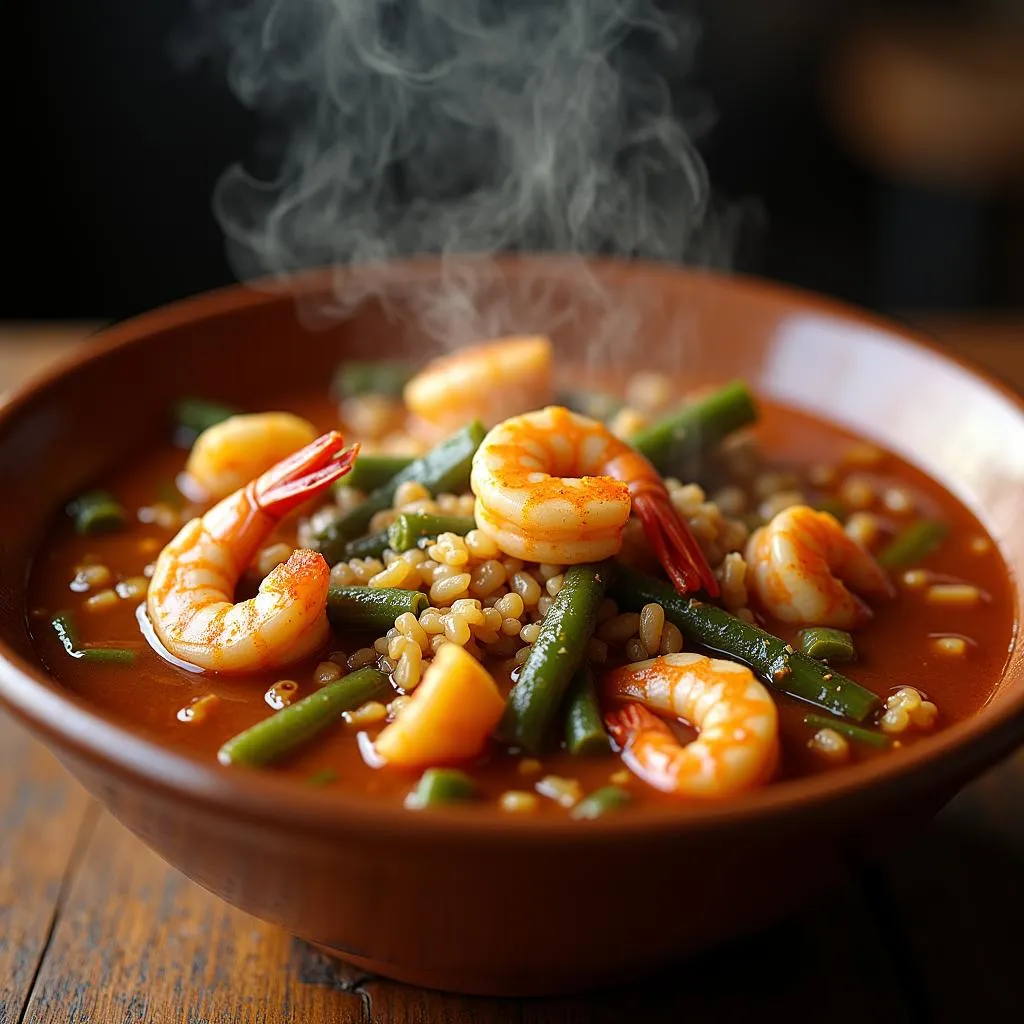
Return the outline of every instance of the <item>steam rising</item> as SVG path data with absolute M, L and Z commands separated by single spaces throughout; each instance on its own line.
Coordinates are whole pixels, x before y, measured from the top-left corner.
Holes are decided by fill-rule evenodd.
M 503 329 L 549 329 L 552 310 L 544 308 L 543 282 L 524 285 L 534 293 L 483 311 L 477 293 L 497 272 L 488 255 L 520 249 L 720 264 L 729 256 L 730 230 L 710 215 L 706 170 L 671 99 L 668 81 L 681 81 L 692 68 L 698 27 L 691 17 L 668 14 L 648 0 L 256 0 L 240 4 L 206 0 L 204 35 L 225 44 L 230 85 L 243 104 L 267 116 L 281 134 L 279 162 L 265 177 L 235 165 L 224 174 L 214 196 L 214 209 L 227 237 L 232 268 L 242 280 L 269 275 L 280 279 L 309 266 L 370 264 L 419 253 L 478 254 L 475 260 L 446 260 L 445 288 L 418 297 L 419 325 L 451 345 Z M 331 309 L 305 310 L 308 315 L 342 316 L 367 295 L 341 273 Z M 583 301 L 602 302 L 581 258 L 574 267 Z M 707 123 L 707 106 L 698 104 L 689 125 Z

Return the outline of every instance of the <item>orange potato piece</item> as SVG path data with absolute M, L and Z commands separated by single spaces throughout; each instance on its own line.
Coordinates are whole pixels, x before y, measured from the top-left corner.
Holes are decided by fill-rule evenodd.
M 408 702 L 398 713 L 394 721 L 382 730 L 375 743 L 376 752 L 389 763 L 404 767 L 424 767 L 474 759 L 482 753 L 489 737 L 503 715 L 505 703 L 492 676 L 476 659 L 457 644 L 447 643 L 440 648 Z

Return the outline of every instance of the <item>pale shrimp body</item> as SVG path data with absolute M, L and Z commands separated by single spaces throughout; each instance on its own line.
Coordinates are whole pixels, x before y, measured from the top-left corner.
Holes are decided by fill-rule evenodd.
M 610 711 L 605 718 L 610 733 L 622 749 L 622 760 L 633 773 L 653 787 L 670 794 L 697 799 L 719 799 L 737 795 L 768 781 L 777 766 L 779 749 L 777 708 L 767 690 L 744 665 L 690 653 L 680 653 L 624 666 L 606 675 L 605 696 L 609 702 L 630 702 L 624 707 Z M 682 744 L 666 723 L 651 713 L 682 719 L 698 732 L 697 739 Z
M 234 604 L 233 594 L 238 581 L 274 527 L 285 515 L 318 494 L 350 469 L 358 448 L 342 452 L 342 435 L 332 432 L 322 436 L 215 505 L 206 514 L 187 523 L 159 554 L 148 591 L 147 612 L 155 634 L 167 652 L 180 660 L 206 670 L 228 673 L 275 668 L 306 656 L 326 641 L 329 628 L 325 608 L 330 575 L 325 558 L 315 551 L 297 550 L 263 580 L 256 597 Z
M 754 590 L 761 604 L 781 621 L 793 624 L 825 626 L 849 630 L 864 624 L 872 615 L 870 608 L 857 594 L 878 598 L 891 597 L 892 587 L 884 571 L 867 551 L 846 534 L 841 525 L 831 514 L 803 506 L 792 506 L 779 513 L 766 525 L 755 531 L 748 542 L 746 555 Z
M 241 488 L 290 454 L 312 442 L 317 437 L 317 430 L 311 423 L 293 414 L 282 412 L 265 412 L 232 416 L 202 432 L 193 443 L 184 471 L 179 478 L 179 486 L 190 499 L 201 502 L 220 500 Z
M 615 555 L 622 547 L 624 530 L 632 512 L 638 514 L 652 548 L 676 585 L 683 592 L 705 588 L 714 596 L 718 585 L 700 549 L 671 502 L 665 484 L 650 462 L 600 423 L 557 405 L 507 419 L 489 430 L 473 458 L 470 483 L 475 499 L 476 526 L 490 537 L 504 553 L 516 558 L 543 563 L 574 564 L 601 560 Z
M 413 416 L 418 431 L 434 437 L 450 433 L 476 418 L 488 428 L 506 418 L 546 404 L 553 396 L 553 351 L 549 339 L 541 336 L 503 338 L 464 348 L 432 361 L 406 384 L 403 396 L 407 408 Z

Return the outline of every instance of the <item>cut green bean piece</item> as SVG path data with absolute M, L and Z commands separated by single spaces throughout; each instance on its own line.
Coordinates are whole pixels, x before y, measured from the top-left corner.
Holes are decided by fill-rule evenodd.
M 849 511 L 840 499 L 832 497 L 824 497 L 815 503 L 816 510 L 828 513 L 841 522 L 844 522 Z
M 881 706 L 876 695 L 830 667 L 794 650 L 781 639 L 724 611 L 716 606 L 682 596 L 668 583 L 636 572 L 623 566 L 615 566 L 612 594 L 622 608 L 639 611 L 646 603 L 662 604 L 667 619 L 675 624 L 689 641 L 748 665 L 764 682 L 772 688 L 861 723 Z
M 509 745 L 518 747 L 533 755 L 541 752 L 571 679 L 582 661 L 586 647 L 595 629 L 597 609 L 604 597 L 607 583 L 607 565 L 603 564 L 572 565 L 565 573 L 562 587 L 541 624 L 540 632 L 511 690 L 505 712 L 497 731 L 499 738 Z
M 327 607 L 328 617 L 333 628 L 339 632 L 384 632 L 393 627 L 398 616 L 409 611 L 417 617 L 429 606 L 428 596 L 420 591 L 392 588 L 373 588 L 366 586 L 332 587 L 328 590 Z
M 93 535 L 112 531 L 123 527 L 126 521 L 126 515 L 124 509 L 109 492 L 102 490 L 95 490 L 80 496 L 69 503 L 67 510 L 74 523 L 76 532 L 81 535 Z
M 757 409 L 754 399 L 745 383 L 737 380 L 669 415 L 631 438 L 631 444 L 646 457 L 663 473 L 682 474 L 684 479 L 693 475 L 699 467 L 701 459 L 729 434 L 756 421 Z
M 134 663 L 136 654 L 132 649 L 113 647 L 97 647 L 80 648 L 77 655 L 81 660 L 100 663 L 127 665 Z
M 240 413 L 239 409 L 226 404 L 193 397 L 188 397 L 179 401 L 174 408 L 174 420 L 182 443 L 190 443 L 197 436 L 209 428 L 232 416 Z
M 100 663 L 128 665 L 135 661 L 135 651 L 125 648 L 100 646 L 84 647 L 80 646 L 76 628 L 70 612 L 62 612 L 51 618 L 51 625 L 65 650 L 71 657 L 81 660 Z
M 833 664 L 840 664 L 855 661 L 857 656 L 852 637 L 848 632 L 828 627 L 809 627 L 797 633 L 801 652 L 815 659 Z
M 463 537 L 477 526 L 473 517 L 442 515 L 435 515 L 427 513 L 402 513 L 389 527 L 387 533 L 389 546 L 394 550 L 400 552 L 416 547 L 425 539 L 438 537 L 441 533 L 453 533 Z
M 397 456 L 374 454 L 360 454 L 349 472 L 340 478 L 334 486 L 350 488 L 368 494 L 385 484 L 415 461 L 415 456 Z
M 559 403 L 569 409 L 580 414 L 599 421 L 608 421 L 624 406 L 622 400 L 613 395 L 598 391 L 571 391 L 566 392 L 559 396 Z
M 51 618 L 51 625 L 66 652 L 73 657 L 78 657 L 78 638 L 74 623 L 70 613 L 60 613 Z
M 162 480 L 158 486 L 157 492 L 159 501 L 176 509 L 179 509 L 183 503 L 183 496 L 173 481 L 167 480 Z
M 477 794 L 477 787 L 470 776 L 460 770 L 441 768 L 430 768 L 425 771 L 414 789 L 409 792 L 404 802 L 405 809 L 416 810 L 453 804 L 473 800 Z
M 482 423 L 475 421 L 415 461 L 367 496 L 366 500 L 323 530 L 312 542 L 332 565 L 343 557 L 345 543 L 366 533 L 371 520 L 377 512 L 391 508 L 395 492 L 402 483 L 415 481 L 423 485 L 430 494 L 462 491 L 468 484 L 472 459 L 485 434 Z
M 354 559 L 379 558 L 389 546 L 389 539 L 387 530 L 376 533 L 347 542 L 344 547 L 343 556 L 344 560 Z
M 611 747 L 602 719 L 601 711 L 596 694 L 593 676 L 589 664 L 584 663 L 577 670 L 570 683 L 566 699 L 565 734 L 564 738 L 567 751 L 574 755 L 597 755 L 611 753 Z
M 803 718 L 804 724 L 816 730 L 825 729 L 830 729 L 854 741 L 879 748 L 884 748 L 890 746 L 892 741 L 889 737 L 882 733 L 849 723 L 841 720 L 813 714 L 808 714 Z
M 570 817 L 577 820 L 592 820 L 600 817 L 607 813 L 620 809 L 631 802 L 632 796 L 625 790 L 616 786 L 607 786 L 591 793 L 572 808 L 570 812 Z
M 327 768 L 311 774 L 305 781 L 308 786 L 317 788 L 325 786 L 337 781 L 340 777 L 339 773 L 333 769 Z
M 392 690 L 386 675 L 368 666 L 323 687 L 314 693 L 279 711 L 229 740 L 218 751 L 218 761 L 224 765 L 265 765 L 281 758 L 309 740 L 332 722 L 337 722 L 342 714 Z
M 877 562 L 887 568 L 899 568 L 921 562 L 938 547 L 948 534 L 949 527 L 944 523 L 932 520 L 921 520 L 909 526 L 902 532 L 876 556 Z
M 398 361 L 353 361 L 342 364 L 335 373 L 332 385 L 332 392 L 336 399 L 371 394 L 395 398 L 400 398 L 406 384 L 417 370 L 413 363 Z

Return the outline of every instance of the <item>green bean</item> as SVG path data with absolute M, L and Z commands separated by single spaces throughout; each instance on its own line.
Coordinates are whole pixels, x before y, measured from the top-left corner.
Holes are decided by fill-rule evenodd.
M 543 621 L 539 633 L 511 691 L 504 716 L 498 728 L 499 739 L 535 755 L 540 752 L 571 679 L 583 659 L 586 646 L 594 631 L 597 609 L 604 597 L 607 581 L 607 566 L 603 564 L 572 565 L 565 573 L 562 586 Z
M 76 532 L 81 535 L 93 535 L 118 529 L 126 523 L 126 515 L 124 509 L 109 492 L 102 490 L 95 490 L 80 496 L 68 504 L 67 511 L 74 523 Z
M 835 664 L 848 663 L 856 660 L 857 656 L 852 637 L 848 632 L 826 627 L 809 627 L 797 633 L 801 652 L 815 659 Z
M 183 496 L 177 487 L 175 483 L 169 480 L 162 480 L 158 486 L 157 491 L 159 501 L 179 510 L 183 503 Z
M 240 410 L 226 404 L 193 397 L 187 397 L 179 401 L 174 407 L 173 416 L 180 443 L 188 445 L 197 436 L 207 429 L 240 412 Z
M 939 546 L 948 533 L 948 526 L 944 523 L 932 520 L 921 520 L 907 527 L 876 556 L 878 563 L 887 568 L 897 568 L 921 562 Z
M 387 530 L 388 544 L 394 550 L 400 552 L 416 547 L 424 539 L 437 537 L 442 533 L 453 533 L 463 537 L 477 526 L 473 517 L 446 515 L 435 515 L 427 513 L 403 513 L 396 518 Z
M 402 483 L 415 481 L 421 484 L 433 495 L 444 492 L 455 492 L 467 486 L 473 456 L 486 432 L 481 423 L 474 421 L 415 461 L 367 496 L 366 500 L 326 528 L 314 538 L 313 545 L 333 564 L 342 558 L 345 543 L 366 533 L 370 521 L 377 512 L 391 507 L 395 492 Z
M 135 661 L 135 651 L 126 648 L 97 646 L 84 648 L 80 646 L 77 633 L 71 613 L 64 612 L 58 614 L 51 619 L 51 625 L 65 650 L 71 657 L 82 660 L 101 663 L 129 665 Z
M 597 699 L 592 671 L 585 662 L 577 670 L 571 680 L 566 698 L 565 745 L 568 752 L 574 755 L 593 755 L 609 753 L 612 749 L 603 724 L 600 707 Z
M 472 800 L 477 795 L 477 787 L 470 776 L 460 770 L 441 768 L 430 768 L 425 771 L 414 789 L 409 792 L 404 802 L 405 809 L 416 810 Z
M 416 371 L 415 364 L 397 361 L 351 361 L 341 365 L 335 373 L 332 385 L 332 393 L 337 399 L 368 394 L 373 394 L 396 398 L 401 397 L 406 384 Z
M 332 626 L 337 632 L 381 632 L 392 628 L 398 616 L 409 611 L 417 616 L 429 606 L 428 596 L 420 591 L 391 588 L 373 588 L 365 586 L 329 587 L 326 611 Z
M 814 503 L 815 510 L 828 513 L 841 522 L 845 521 L 848 511 L 845 505 L 840 499 L 833 497 L 825 497 Z
M 70 613 L 60 613 L 51 618 L 51 625 L 63 647 L 70 656 L 77 657 L 78 645 L 77 633 Z
M 750 512 L 739 515 L 739 518 L 747 528 L 750 534 L 766 524 L 765 518 L 756 512 Z
M 325 768 L 307 777 L 305 781 L 307 786 L 319 788 L 330 784 L 338 780 L 340 776 L 338 772 L 330 768 Z
M 660 472 L 692 475 L 700 459 L 731 433 L 756 421 L 757 410 L 753 397 L 744 382 L 737 380 L 669 415 L 630 438 L 631 444 L 651 461 Z
M 747 665 L 771 687 L 861 723 L 881 706 L 876 695 L 827 666 L 794 650 L 781 639 L 742 620 L 713 605 L 682 596 L 668 583 L 636 572 L 619 565 L 614 571 L 612 594 L 622 607 L 637 610 L 652 602 L 662 604 L 667 619 L 675 624 L 690 642 L 730 657 Z
M 625 790 L 616 786 L 607 786 L 593 792 L 575 805 L 570 812 L 570 817 L 577 820 L 593 820 L 609 812 L 620 809 L 631 802 L 632 796 Z
M 385 484 L 415 461 L 415 456 L 397 456 L 374 454 L 359 454 L 351 470 L 337 481 L 335 487 L 346 487 L 368 494 Z
M 883 748 L 891 745 L 891 739 L 884 734 L 842 721 L 815 714 L 807 714 L 803 720 L 804 724 L 817 730 L 828 728 L 851 739 L 874 747 Z
M 389 546 L 389 539 L 387 530 L 355 539 L 345 543 L 342 556 L 343 560 L 373 558 L 380 558 Z
M 559 403 L 573 411 L 593 419 L 605 422 L 609 421 L 623 406 L 623 401 L 613 395 L 598 391 L 571 390 L 565 392 L 559 396 Z
M 390 691 L 390 683 L 384 674 L 372 668 L 363 668 L 318 690 L 314 693 L 266 718 L 224 743 L 217 754 L 222 765 L 264 765 L 280 758 L 309 740 L 329 724 L 338 720 L 342 714 Z
M 92 647 L 79 648 L 76 656 L 82 660 L 101 663 L 127 665 L 133 664 L 136 656 L 133 650 L 125 648 L 96 646 Z

